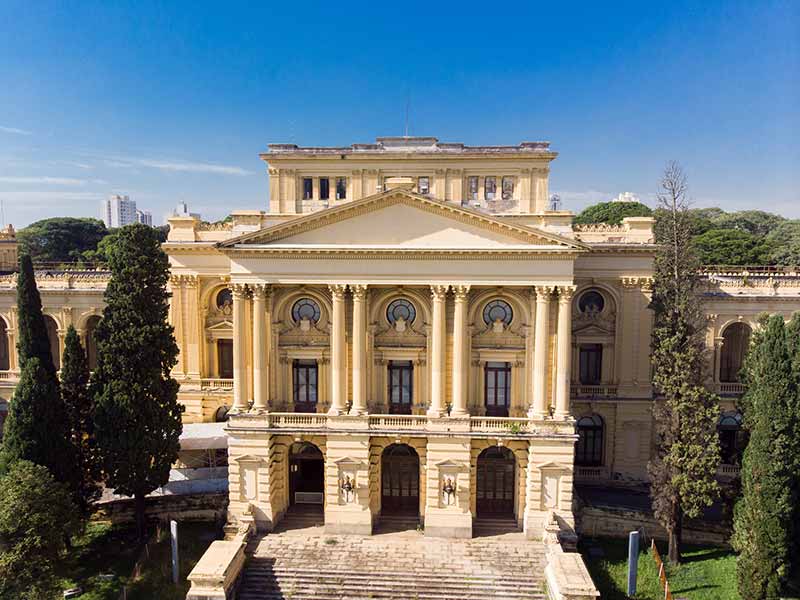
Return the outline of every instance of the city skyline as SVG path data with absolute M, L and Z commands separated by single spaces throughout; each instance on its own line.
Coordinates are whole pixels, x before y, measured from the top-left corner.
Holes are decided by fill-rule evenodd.
M 442 24 L 433 38 L 425 27 L 398 28 L 388 13 L 354 10 L 346 23 L 327 5 L 314 5 L 302 13 L 287 7 L 249 8 L 233 5 L 224 14 L 202 2 L 190 13 L 177 6 L 146 4 L 82 5 L 68 9 L 10 1 L 0 33 L 0 66 L 8 92 L 0 100 L 0 190 L 6 220 L 19 228 L 47 216 L 95 216 L 98 203 L 110 194 L 128 194 L 160 216 L 181 200 L 213 221 L 236 209 L 268 209 L 268 178 L 259 155 L 271 141 L 323 146 L 370 142 L 379 136 L 407 133 L 469 144 L 515 144 L 525 140 L 547 139 L 561 156 L 553 163 L 551 191 L 561 197 L 563 208 L 577 212 L 587 205 L 630 191 L 652 206 L 663 164 L 675 158 L 686 167 L 695 204 L 732 210 L 761 209 L 800 219 L 800 88 L 796 75 L 800 68 L 800 9 L 795 2 L 676 4 L 644 10 L 639 6 L 585 7 L 580 14 L 551 7 L 508 6 L 512 18 L 487 43 L 466 41 L 462 33 L 476 26 L 469 12 L 425 7 L 426 22 Z M 386 40 L 368 46 L 331 40 Z

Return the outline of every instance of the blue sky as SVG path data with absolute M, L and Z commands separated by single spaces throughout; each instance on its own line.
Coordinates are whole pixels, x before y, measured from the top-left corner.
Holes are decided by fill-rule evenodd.
M 760 208 L 800 219 L 800 5 L 799 1 L 612 3 L 372 3 L 100 2 L 0 1 L 0 192 L 6 221 L 19 226 L 50 215 L 98 216 L 100 200 L 110 193 L 127 193 L 158 220 L 181 199 L 206 218 L 220 218 L 235 208 L 267 208 L 269 180 L 258 155 L 271 141 L 323 146 L 373 141 L 376 136 L 403 134 L 405 99 L 411 98 L 410 133 L 472 144 L 504 144 L 547 138 L 561 154 L 552 167 L 551 188 L 573 210 L 628 190 L 651 202 L 664 162 L 676 158 L 686 168 L 696 205 L 729 209 Z

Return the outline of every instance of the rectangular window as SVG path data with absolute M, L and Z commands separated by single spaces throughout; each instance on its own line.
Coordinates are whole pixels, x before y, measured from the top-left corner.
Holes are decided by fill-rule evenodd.
M 319 178 L 319 194 L 320 200 L 328 200 L 329 198 L 330 186 L 330 182 L 329 178 Z
M 512 200 L 514 192 L 514 181 L 512 177 L 502 177 L 502 200 Z
M 347 195 L 347 185 L 345 177 L 336 177 L 336 200 L 345 200 Z
M 313 195 L 313 182 L 312 178 L 303 178 L 303 199 L 306 200 L 312 199 Z
M 476 176 L 469 176 L 468 179 L 468 200 L 471 202 L 476 202 L 480 199 L 478 197 L 479 191 L 479 178 Z
M 428 176 L 418 177 L 418 190 L 419 194 L 426 195 L 430 193 L 430 180 Z
M 233 340 L 226 339 L 217 341 L 217 356 L 219 377 L 223 379 L 233 379 Z
M 487 362 L 485 366 L 485 404 L 487 416 L 491 416 L 508 417 L 510 402 L 510 392 L 511 370 L 510 362 Z
M 413 365 L 411 361 L 390 361 L 388 367 L 388 384 L 389 410 L 390 414 L 411 414 L 411 409 L 413 398 Z
M 602 344 L 581 344 L 579 351 L 579 369 L 580 383 L 586 385 L 596 385 L 601 383 L 602 377 L 602 352 L 603 348 Z
M 493 176 L 487 176 L 485 179 L 485 192 L 484 194 L 485 200 L 490 201 L 495 199 L 496 193 L 496 178 Z
M 318 369 L 316 360 L 295 360 L 293 363 L 293 370 L 294 408 L 295 412 L 304 412 L 311 413 L 316 412 L 316 408 L 318 397 Z

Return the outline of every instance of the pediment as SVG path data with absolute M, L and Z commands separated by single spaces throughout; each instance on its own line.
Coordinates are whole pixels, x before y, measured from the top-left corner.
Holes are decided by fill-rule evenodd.
M 327 249 L 367 248 L 395 250 L 419 249 L 424 250 L 505 250 L 575 251 L 585 248 L 581 243 L 533 228 L 508 223 L 489 215 L 463 208 L 455 204 L 432 199 L 403 190 L 393 190 L 304 216 L 286 223 L 247 234 L 220 244 L 220 248 L 254 249 L 258 248 Z
M 466 468 L 466 464 L 447 459 L 436 463 L 435 464 L 436 467 L 442 470 L 458 470 Z
M 217 330 L 223 330 L 227 331 L 232 330 L 233 326 L 233 322 L 227 319 L 219 322 L 206 328 L 210 331 Z
M 345 468 L 350 467 L 350 468 L 363 466 L 364 462 L 348 456 L 347 456 L 334 460 L 334 462 L 337 466 Z

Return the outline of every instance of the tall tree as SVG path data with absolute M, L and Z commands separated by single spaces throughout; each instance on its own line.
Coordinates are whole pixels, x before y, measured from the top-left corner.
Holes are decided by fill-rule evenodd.
M 119 493 L 134 496 L 139 534 L 145 536 L 145 495 L 168 482 L 170 467 L 177 457 L 183 407 L 177 403 L 178 383 L 169 375 L 177 360 L 178 348 L 173 336 L 173 328 L 167 323 L 169 294 L 166 289 L 169 275 L 168 261 L 152 228 L 139 224 L 121 228 L 116 243 L 109 253 L 109 264 L 112 276 L 105 293 L 106 308 L 96 331 L 98 361 L 91 384 L 95 402 L 95 433 L 101 464 L 110 486 Z
M 744 454 L 742 469 L 742 496 L 735 509 L 733 544 L 739 554 L 737 561 L 737 577 L 740 596 L 754 600 L 779 599 L 797 563 L 797 538 L 800 533 L 800 524 L 797 520 L 800 501 L 800 450 L 797 445 L 800 434 L 800 400 L 798 387 L 797 364 L 800 360 L 800 318 L 795 317 L 789 328 L 785 326 L 783 317 L 775 315 L 762 318 L 761 327 L 755 332 L 744 370 L 747 391 L 743 399 L 744 425 L 750 432 L 750 439 Z
M 80 260 L 84 252 L 94 250 L 99 242 L 108 232 L 103 222 L 93 218 L 54 217 L 35 222 L 19 231 L 18 236 L 22 251 L 38 262 L 66 263 Z
M 656 238 L 661 246 L 656 254 L 652 304 L 654 315 L 652 362 L 653 366 L 653 383 L 659 394 L 653 405 L 656 434 L 656 451 L 648 466 L 651 479 L 651 495 L 655 516 L 669 534 L 669 560 L 674 564 L 679 563 L 683 519 L 699 516 L 705 507 L 711 505 L 718 491 L 715 475 L 720 459 L 716 425 L 719 413 L 718 398 L 703 387 L 705 361 L 704 320 L 698 290 L 698 262 L 691 250 L 692 218 L 688 209 L 686 177 L 677 163 L 669 163 L 662 178 L 659 200 L 664 216 L 657 221 Z
M 635 217 L 650 216 L 654 213 L 649 207 L 639 202 L 634 201 L 630 202 L 604 202 L 593 205 L 586 208 L 574 219 L 574 224 L 584 224 L 605 223 L 611 225 L 620 225 L 624 217 Z
M 96 467 L 95 448 L 93 433 L 93 400 L 88 388 L 89 378 L 89 371 L 85 353 L 75 328 L 71 324 L 66 333 L 61 373 L 61 394 L 68 419 L 67 423 L 68 435 L 76 461 L 76 473 L 72 482 L 73 500 L 84 519 L 90 515 L 93 502 L 100 497 L 99 473 Z
M 22 459 L 47 467 L 59 482 L 72 482 L 75 472 L 74 457 L 67 439 L 67 416 L 60 394 L 59 384 L 53 363 L 38 291 L 30 258 L 26 255 L 20 259 L 20 272 L 17 279 L 17 307 L 19 326 L 18 352 L 21 370 L 20 379 L 12 398 L 3 438 L 3 462 L 7 464 Z
M 65 540 L 77 530 L 78 520 L 66 486 L 56 482 L 47 468 L 22 460 L 14 463 L 7 474 L 0 479 L 0 600 L 38 600 L 54 598 L 60 593 L 60 583 L 54 569 L 62 555 Z

